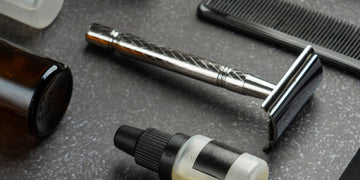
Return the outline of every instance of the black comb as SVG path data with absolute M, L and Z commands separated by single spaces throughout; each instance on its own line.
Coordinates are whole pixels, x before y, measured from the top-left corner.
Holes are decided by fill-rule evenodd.
M 360 27 L 315 11 L 281 0 L 205 0 L 200 5 L 198 9 L 198 16 L 203 19 L 213 21 L 234 29 L 243 31 L 269 41 L 278 43 L 293 50 L 300 51 L 309 44 L 315 48 L 322 62 L 331 63 L 356 73 L 360 73 Z

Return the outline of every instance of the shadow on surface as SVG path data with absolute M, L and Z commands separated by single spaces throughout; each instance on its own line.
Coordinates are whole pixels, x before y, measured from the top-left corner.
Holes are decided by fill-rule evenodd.
M 187 79 L 181 77 L 170 71 L 159 71 L 158 67 L 155 67 L 131 58 L 125 57 L 117 53 L 110 50 L 105 49 L 93 46 L 94 45 L 88 45 L 85 49 L 86 54 L 91 54 L 99 58 L 99 60 L 106 61 L 108 60 L 113 61 L 119 64 L 132 72 L 133 72 L 145 79 L 151 81 L 155 81 L 165 87 L 180 93 L 184 98 L 199 102 L 203 104 L 207 104 L 216 107 L 211 113 L 216 114 L 223 119 L 229 121 L 232 123 L 238 120 L 237 116 L 245 116 L 249 119 L 251 119 L 249 126 L 254 127 L 252 125 L 265 126 L 266 120 L 259 118 L 255 113 L 249 113 L 249 109 L 245 106 L 246 102 L 244 100 L 236 101 L 238 94 L 234 93 L 234 98 L 225 98 L 218 94 L 215 94 L 215 92 L 211 92 L 198 87 L 195 87 L 188 83 Z M 260 108 L 261 101 L 259 101 L 259 110 Z
M 99 59 L 107 61 L 114 61 L 129 70 L 148 80 L 157 82 L 164 86 L 179 92 L 183 98 L 187 98 L 204 104 L 208 104 L 217 107 L 210 113 L 213 113 L 220 117 L 225 121 L 230 121 L 229 124 L 238 121 L 238 116 L 246 117 L 246 126 L 251 127 L 266 127 L 267 125 L 265 116 L 259 116 L 255 114 L 259 111 L 251 110 L 255 112 L 249 112 L 249 109 L 242 98 L 240 102 L 235 100 L 238 98 L 225 98 L 221 95 L 197 87 L 193 87 L 186 80 L 174 75 L 173 72 L 159 71 L 155 68 L 138 61 L 122 56 L 115 52 L 90 45 L 85 48 L 85 53 L 90 53 L 95 56 L 99 57 Z M 314 100 L 313 96 L 306 104 L 301 111 L 301 113 L 293 120 L 289 126 L 299 126 L 301 117 L 312 111 L 310 104 Z M 270 152 L 275 149 L 280 151 L 282 144 L 281 136 L 280 140 Z M 263 133 L 261 128 L 255 129 L 250 129 L 258 132 L 259 133 Z M 267 138 L 266 132 L 262 137 Z M 246 130 L 244 126 L 239 130 Z M 259 100 L 259 109 L 262 102 Z M 289 136 L 297 136 L 293 134 Z
M 20 44 L 23 44 L 36 38 L 40 36 L 41 32 L 41 30 L 40 29 L 36 29 L 24 24 L 0 14 L 0 37 L 12 42 Z
M 24 155 L 28 154 L 31 150 L 36 148 L 37 147 L 41 144 L 41 140 L 30 135 L 24 127 L 18 127 L 14 124 L 6 122 L 5 122 L 3 118 L 1 122 L 0 120 L 0 158 L 15 159 L 23 155 Z
M 137 165 L 132 166 L 129 164 L 135 164 L 133 163 L 119 163 L 111 169 L 112 179 L 117 180 L 129 179 L 130 180 L 159 180 L 158 174 L 147 169 L 141 167 Z
M 287 53 L 293 54 L 294 56 L 298 56 L 301 52 L 303 50 L 295 50 L 294 47 L 290 48 L 278 43 L 263 38 L 244 31 L 239 29 L 235 27 L 229 27 L 225 25 L 222 25 L 218 23 L 212 22 L 212 20 L 201 20 L 201 18 L 198 18 L 198 23 L 202 22 L 202 23 L 218 27 L 229 31 L 234 32 L 238 35 L 243 36 L 245 36 L 256 41 L 263 43 L 270 47 L 275 47 L 280 49 Z M 322 61 L 321 61 L 323 66 L 324 65 L 327 67 L 332 69 L 343 73 L 348 74 L 356 78 L 360 79 L 360 73 L 357 72 L 360 70 L 355 70 L 343 67 L 339 65 L 328 60 L 326 62 Z M 315 52 L 316 54 L 316 50 L 315 48 Z M 291 64 L 290 61 L 289 64 Z

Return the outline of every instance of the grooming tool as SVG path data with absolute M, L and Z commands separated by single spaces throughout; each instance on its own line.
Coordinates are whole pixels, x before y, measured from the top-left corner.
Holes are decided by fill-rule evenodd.
M 242 152 L 217 141 L 201 135 L 196 135 L 191 137 L 187 135 L 179 133 L 172 135 L 163 132 L 156 129 L 150 128 L 144 130 L 129 126 L 123 124 L 117 131 L 114 137 L 114 143 L 116 147 L 122 150 L 135 158 L 136 163 L 142 166 L 158 173 L 162 180 L 253 180 L 268 180 L 268 168 L 267 163 L 263 160 L 247 153 Z
M 29 132 L 32 136 L 43 137 L 48 135 L 53 132 L 65 113 L 71 98 L 73 81 L 71 72 L 69 68 L 63 64 L 42 56 L 36 55 L 27 51 L 16 45 L 4 40 L 0 39 L 0 119 L 14 125 L 21 131 Z
M 321 80 L 322 74 L 322 67 L 317 55 L 309 45 L 304 50 L 277 85 L 270 83 L 254 76 L 204 59 L 196 56 L 190 55 L 165 47 L 160 47 L 129 34 L 122 34 L 116 31 L 112 28 L 95 23 L 90 26 L 86 36 L 87 42 L 109 49 L 115 49 L 121 53 L 138 59 L 194 78 L 215 85 L 223 87 L 232 91 L 264 99 L 262 106 L 269 115 L 269 119 L 268 123 L 269 129 L 269 142 L 265 149 L 269 149 L 278 139 L 292 120 L 311 96 Z
M 198 12 L 198 16 L 202 19 L 220 24 L 235 30 L 241 31 L 267 41 L 274 42 L 280 45 L 299 52 L 308 45 L 314 47 L 322 62 L 326 62 L 356 73 L 360 73 L 360 27 L 317 12 L 282 0 L 205 0 L 199 5 Z

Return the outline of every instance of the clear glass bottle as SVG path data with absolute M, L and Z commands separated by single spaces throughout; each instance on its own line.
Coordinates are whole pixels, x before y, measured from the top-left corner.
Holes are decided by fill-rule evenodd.
M 47 136 L 53 132 L 56 126 L 62 118 L 67 108 L 71 98 L 73 82 L 71 72 L 69 68 L 63 64 L 45 57 L 33 54 L 14 44 L 4 40 L 0 39 L 0 120 L 7 121 L 20 129 L 27 131 L 32 135 L 39 137 Z
M 39 29 L 44 28 L 51 24 L 55 19 L 59 13 L 63 4 L 63 0 L 0 0 L 0 13 L 26 24 Z
M 265 161 L 257 157 L 247 153 L 239 153 L 234 149 L 202 135 L 195 135 L 185 142 L 178 152 L 172 168 L 172 180 L 217 180 L 221 179 L 228 180 L 264 180 L 268 179 L 268 167 Z M 228 158 L 235 155 L 237 158 Z M 201 161 L 201 155 L 203 155 L 203 160 Z
M 166 180 L 268 180 L 268 166 L 265 161 L 255 156 L 240 151 L 217 141 L 201 135 L 189 136 L 179 133 L 172 135 L 163 132 L 152 128 L 143 130 L 129 126 L 123 125 L 117 131 L 114 138 L 114 143 L 116 147 L 135 157 L 136 163 L 158 173 L 161 179 Z

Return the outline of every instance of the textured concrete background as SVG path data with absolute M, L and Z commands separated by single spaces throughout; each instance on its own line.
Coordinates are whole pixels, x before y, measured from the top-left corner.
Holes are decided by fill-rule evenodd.
M 270 165 L 270 179 L 337 179 L 360 146 L 360 80 L 355 77 L 330 66 L 325 66 L 323 81 L 310 102 L 301 113 L 298 119 L 291 124 L 272 152 L 266 154 L 261 150 L 267 141 L 266 115 L 260 110 L 261 100 L 243 96 L 148 65 L 127 59 L 115 53 L 88 46 L 83 37 L 89 23 L 97 22 L 114 27 L 123 32 L 129 32 L 161 45 L 165 45 L 228 65 L 259 76 L 272 82 L 277 83 L 298 55 L 293 53 L 217 26 L 200 21 L 196 16 L 196 9 L 201 0 L 101 0 L 75 1 L 65 0 L 64 6 L 55 22 L 49 28 L 37 30 L 0 15 L 0 37 L 17 43 L 33 51 L 53 58 L 70 66 L 74 77 L 74 88 L 72 100 L 66 115 L 55 133 L 41 141 L 25 136 L 18 136 L 13 128 L 0 123 L 0 179 L 113 179 L 158 180 L 158 175 L 136 165 L 132 158 L 114 147 L 112 138 L 119 125 L 128 124 L 142 128 L 153 127 L 172 133 L 202 134 L 219 140 L 265 159 Z M 360 25 L 360 0 L 336 0 L 298 1 L 294 2 L 349 21 Z

